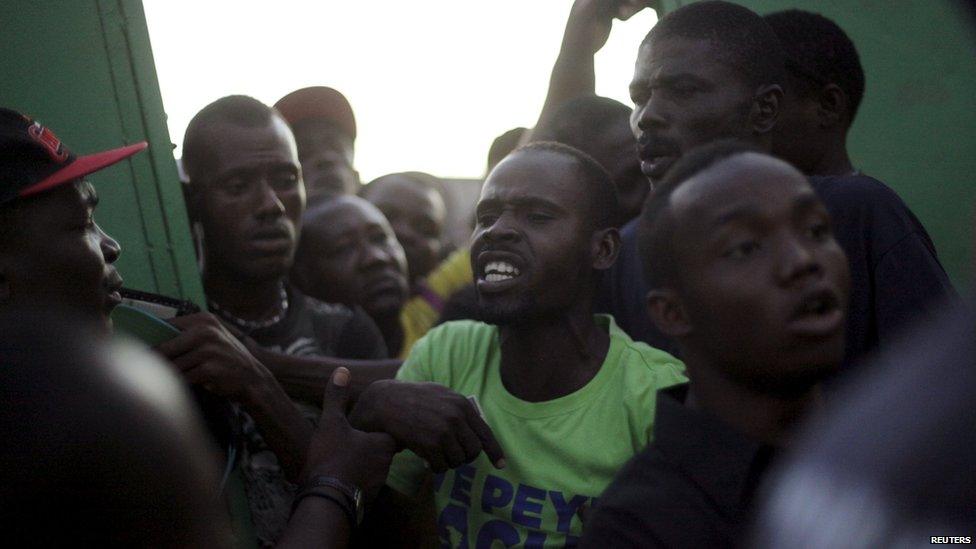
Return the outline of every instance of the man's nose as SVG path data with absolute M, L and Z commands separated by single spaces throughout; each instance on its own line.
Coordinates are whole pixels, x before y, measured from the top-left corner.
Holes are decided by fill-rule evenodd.
M 117 261 L 121 253 L 121 248 L 118 242 L 106 233 L 98 226 L 96 225 L 97 230 L 100 236 L 100 247 L 106 263 L 111 264 Z
M 365 246 L 360 256 L 361 268 L 368 269 L 372 267 L 383 266 L 392 263 L 392 254 L 387 246 L 379 245 L 370 243 Z
M 520 238 L 520 233 L 516 225 L 513 221 L 512 214 L 505 212 L 497 218 L 493 224 L 485 230 L 484 235 L 485 239 L 489 241 L 518 241 Z
M 394 232 L 398 241 L 403 245 L 414 244 L 419 244 L 422 239 L 419 234 L 419 233 L 409 221 L 404 219 L 398 219 L 393 225 Z
M 262 218 L 269 217 L 277 217 L 285 214 L 285 209 L 284 205 L 277 193 L 264 177 L 257 186 L 257 197 L 256 212 L 258 216 Z
M 818 254 L 812 249 L 811 245 L 796 238 L 786 238 L 781 245 L 780 260 L 777 264 L 778 271 L 777 275 L 781 283 L 788 285 L 809 276 L 822 274 L 823 268 Z
M 666 125 L 667 118 L 666 118 L 662 101 L 652 96 L 647 102 L 635 109 L 633 120 L 638 131 L 634 133 L 639 136 L 639 133 L 662 127 Z

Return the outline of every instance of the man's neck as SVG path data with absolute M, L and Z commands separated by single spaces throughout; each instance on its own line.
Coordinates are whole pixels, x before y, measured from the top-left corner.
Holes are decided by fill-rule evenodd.
M 771 394 L 750 389 L 725 377 L 714 367 L 696 364 L 693 356 L 685 356 L 692 384 L 685 403 L 690 407 L 707 411 L 740 432 L 764 443 L 780 447 L 788 445 L 794 433 L 796 424 L 821 402 L 819 385 L 799 394 L 787 396 Z
M 848 154 L 846 146 L 846 141 L 843 137 L 832 141 L 832 145 L 829 146 L 809 175 L 818 176 L 839 176 L 852 175 L 855 171 Z
M 398 357 L 403 347 L 404 334 L 399 312 L 381 315 L 378 314 L 372 317 L 383 337 L 390 357 Z
M 610 339 L 608 333 L 595 324 L 591 311 L 587 308 L 551 320 L 527 322 L 502 326 L 500 330 L 501 350 L 501 376 L 504 386 L 513 395 L 528 402 L 542 402 L 570 394 L 585 386 L 599 371 L 609 349 Z
M 279 312 L 281 308 L 281 292 L 284 277 L 261 280 L 246 280 L 230 275 L 221 275 L 211 272 L 205 272 L 203 278 L 205 292 L 208 300 L 230 314 L 243 320 L 256 321 L 263 320 Z

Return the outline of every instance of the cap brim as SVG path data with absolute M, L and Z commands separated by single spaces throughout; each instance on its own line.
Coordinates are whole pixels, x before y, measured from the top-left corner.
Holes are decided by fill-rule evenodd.
M 147 148 L 147 142 L 143 141 L 138 143 L 107 151 L 79 157 L 72 163 L 41 181 L 24 189 L 17 195 L 22 198 L 30 196 L 78 179 L 119 162 Z

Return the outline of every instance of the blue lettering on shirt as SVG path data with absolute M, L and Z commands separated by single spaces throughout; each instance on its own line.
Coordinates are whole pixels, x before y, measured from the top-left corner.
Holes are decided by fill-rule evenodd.
M 451 499 L 470 508 L 470 492 L 473 480 L 476 472 L 476 468 L 470 465 L 462 465 L 454 470 L 454 482 L 451 489 L 450 496 Z
M 502 508 L 507 506 L 512 499 L 514 492 L 512 485 L 504 479 L 488 473 L 483 486 L 482 495 L 482 510 L 486 513 L 492 513 L 492 508 Z
M 469 548 L 469 540 L 474 540 L 477 548 L 491 548 L 500 544 L 506 547 L 523 546 L 530 549 L 544 547 L 549 535 L 542 528 L 545 508 L 549 507 L 556 516 L 555 530 L 565 536 L 565 547 L 576 547 L 580 539 L 570 534 L 572 522 L 581 507 L 589 502 L 592 506 L 597 499 L 582 495 L 568 497 L 559 491 L 547 490 L 521 483 L 516 485 L 501 477 L 487 473 L 481 483 L 480 507 L 483 512 L 500 517 L 486 522 L 475 532 L 469 532 L 468 511 L 472 507 L 471 492 L 475 484 L 477 469 L 471 465 L 464 465 L 445 474 L 436 475 L 434 479 L 435 491 L 446 489 L 449 502 L 438 514 L 438 533 L 442 546 Z M 517 526 L 525 527 L 521 531 Z
M 542 519 L 541 515 L 547 492 L 531 486 L 520 484 L 517 492 L 512 510 L 512 520 L 518 524 L 533 529 L 537 529 L 541 528 Z
M 556 529 L 560 532 L 568 534 L 570 530 L 572 520 L 580 508 L 589 498 L 581 495 L 574 496 L 569 502 L 566 502 L 562 493 L 555 491 L 549 491 L 549 498 L 554 504 L 557 515 L 558 521 Z
M 520 542 L 520 536 L 518 531 L 510 524 L 504 521 L 496 519 L 485 523 L 480 530 L 478 534 L 476 549 L 492 549 L 493 542 L 498 541 L 503 543 L 505 547 L 513 547 Z
M 437 526 L 438 534 L 442 547 L 468 547 L 468 508 L 456 505 L 447 505 L 439 516 Z

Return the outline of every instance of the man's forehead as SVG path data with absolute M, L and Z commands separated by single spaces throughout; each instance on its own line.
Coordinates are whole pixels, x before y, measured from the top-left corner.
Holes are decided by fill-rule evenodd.
M 406 176 L 391 176 L 386 180 L 381 182 L 369 195 L 369 201 L 389 211 L 391 207 L 400 210 L 409 210 L 413 213 L 425 215 L 439 220 L 446 217 L 446 206 L 442 197 L 438 191 Z
M 334 148 L 340 149 L 353 148 L 353 140 L 346 134 L 329 121 L 321 118 L 310 118 L 295 123 L 292 127 L 296 138 L 300 143 L 311 142 L 320 145 L 330 145 Z
M 249 166 L 285 162 L 298 164 L 295 142 L 290 130 L 284 122 L 277 117 L 273 117 L 271 122 L 264 126 L 249 127 L 228 122 L 218 121 L 207 127 L 209 141 L 207 151 L 217 170 L 233 169 L 239 166 Z
M 582 185 L 578 180 L 581 176 L 578 172 L 573 160 L 564 154 L 550 151 L 531 150 L 516 153 L 503 160 L 490 174 L 482 190 L 481 200 L 518 200 L 531 199 L 561 204 L 565 202 L 577 202 Z
M 94 187 L 90 181 L 86 180 L 78 180 L 74 182 L 67 184 L 48 192 L 41 196 L 47 195 L 47 202 L 59 209 L 75 209 L 80 210 L 94 208 L 98 202 L 98 196 Z
M 707 220 L 712 220 L 735 208 L 753 208 L 758 211 L 766 207 L 787 203 L 791 205 L 796 201 L 815 194 L 801 173 L 781 161 L 762 154 L 747 152 L 722 160 L 697 174 L 674 191 L 671 197 L 671 207 L 676 217 L 697 220 L 696 225 L 705 226 Z
M 685 37 L 679 35 L 667 36 L 655 37 L 641 45 L 636 62 L 634 80 L 636 82 L 655 78 L 670 77 L 682 74 L 696 74 L 721 68 L 727 69 L 727 63 L 722 62 L 723 52 L 721 45 L 710 39 Z M 731 70 L 726 70 L 727 75 L 735 75 Z
M 405 200 L 416 200 L 433 201 L 437 191 L 407 176 L 397 175 L 388 175 L 378 182 L 368 195 L 373 202 L 391 202 L 395 203 Z
M 52 221 L 57 222 L 76 216 L 85 215 L 89 209 L 94 209 L 98 200 L 94 187 L 87 180 L 80 180 L 73 183 L 65 184 L 23 200 L 23 205 L 19 207 L 23 213 L 21 218 L 35 228 L 44 228 L 53 226 Z
M 305 214 L 304 219 L 304 227 L 313 227 L 324 235 L 337 236 L 345 232 L 375 226 L 388 228 L 388 222 L 381 212 L 374 206 L 368 202 L 355 196 L 343 196 L 336 198 Z

